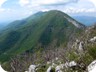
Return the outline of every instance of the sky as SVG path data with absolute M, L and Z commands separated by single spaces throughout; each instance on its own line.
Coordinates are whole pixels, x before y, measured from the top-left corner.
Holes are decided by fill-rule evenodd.
M 44 11 L 55 10 L 59 10 L 64 12 L 70 15 L 75 15 L 84 16 L 82 15 L 89 16 L 95 16 L 96 18 L 96 0 L 0 0 L 0 23 L 6 22 L 9 21 L 16 20 L 20 19 L 25 18 L 39 11 Z

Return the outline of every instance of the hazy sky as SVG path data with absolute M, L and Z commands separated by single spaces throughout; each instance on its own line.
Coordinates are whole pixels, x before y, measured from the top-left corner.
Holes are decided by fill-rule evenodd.
M 56 9 L 60 10 L 68 14 L 73 15 L 83 15 L 92 16 L 96 16 L 96 0 L 0 0 L 0 22 L 2 22 L 12 20 L 20 19 L 28 16 L 39 11 L 46 11 Z

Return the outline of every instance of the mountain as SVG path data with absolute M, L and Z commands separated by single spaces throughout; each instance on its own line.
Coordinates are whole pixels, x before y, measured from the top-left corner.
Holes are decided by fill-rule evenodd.
M 78 22 L 66 14 L 60 11 L 54 10 L 50 10 L 52 11 L 44 12 L 40 12 L 33 15 L 27 18 L 22 20 L 18 20 L 13 22 L 10 24 L 1 32 L 0 37 L 0 62 L 2 63 L 9 60 L 14 56 L 21 54 L 25 52 L 29 52 L 33 53 L 40 50 L 46 50 L 52 48 L 50 49 L 58 48 L 64 46 L 62 47 L 66 47 L 68 42 L 76 37 L 78 37 L 83 30 L 84 32 L 85 27 L 84 25 Z
M 91 26 L 91 25 L 96 23 L 96 17 L 86 16 L 72 16 L 73 18 L 79 22 L 80 22 L 87 26 Z

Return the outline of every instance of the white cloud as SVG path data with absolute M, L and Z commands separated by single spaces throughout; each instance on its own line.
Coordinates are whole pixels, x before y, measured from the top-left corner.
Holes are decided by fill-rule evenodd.
M 40 4 L 49 4 L 56 3 L 58 1 L 56 0 L 43 0 L 45 1 L 42 0 L 42 3 Z
M 45 12 L 51 10 L 49 9 L 42 9 L 42 12 Z
M 80 0 L 76 3 L 67 5 L 64 7 L 64 12 L 72 14 L 75 13 L 73 14 L 78 13 L 91 13 L 96 12 L 96 8 L 95 8 L 93 3 L 91 1 L 87 0 Z M 95 0 L 93 0 L 93 1 L 94 1 Z M 85 5 L 85 3 L 86 3 L 86 4 Z
M 29 7 L 40 6 L 49 5 L 49 6 L 53 4 L 53 5 L 58 4 L 71 3 L 73 3 L 77 1 L 78 0 L 19 0 L 19 4 L 22 6 L 26 6 L 24 7 L 28 6 Z
M 75 13 L 84 12 L 86 10 L 84 8 L 80 9 L 75 8 L 71 7 L 69 8 L 67 8 L 63 11 L 66 13 Z
M 54 9 L 57 9 L 63 11 L 64 9 L 64 12 L 69 13 L 75 13 L 88 12 L 96 12 L 95 8 L 93 8 L 93 3 L 96 3 L 96 0 L 19 0 L 19 4 L 24 7 L 25 7 L 30 10 L 35 11 L 33 10 L 38 11 L 46 11 Z M 65 3 L 63 7 L 58 5 L 60 3 L 62 3 L 60 4 Z M 55 5 L 55 4 L 59 6 L 52 6 L 52 4 Z M 77 3 L 73 3 L 77 1 L 78 1 Z M 68 3 L 67 5 L 65 4 Z M 47 5 L 49 6 L 46 6 Z
M 20 0 L 19 3 L 21 6 L 25 6 L 29 4 L 31 2 L 28 0 Z
M 91 1 L 95 6 L 96 8 L 96 0 L 88 0 Z
M 59 0 L 31 0 L 30 3 L 31 4 L 27 6 L 33 7 L 36 6 L 40 6 L 44 4 L 52 4 L 57 2 Z
M 85 8 L 78 8 L 71 7 L 64 9 L 65 14 L 66 13 L 71 13 L 69 14 L 75 13 L 73 14 L 78 13 L 89 13 L 96 12 L 96 9 L 92 8 L 87 9 Z
M 2 8 L 1 9 L 0 7 L 0 12 L 2 12 L 6 10 Z
M 96 8 L 94 8 L 86 10 L 86 12 L 96 12 Z
M 75 1 L 73 0 L 40 0 L 41 2 L 41 4 L 50 4 L 63 3 L 70 2 L 71 1 Z
M 0 8 L 4 3 L 8 0 L 0 0 Z
M 2 5 L 3 4 L 8 0 L 0 0 L 0 8 Z
M 2 6 L 7 0 L 0 0 L 0 13 L 5 11 L 4 7 L 3 9 Z

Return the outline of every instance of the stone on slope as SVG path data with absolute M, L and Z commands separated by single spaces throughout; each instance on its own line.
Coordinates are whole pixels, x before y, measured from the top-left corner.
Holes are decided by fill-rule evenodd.
M 1 66 L 0 64 L 0 72 L 8 72 L 4 70 Z
M 95 60 L 90 64 L 89 64 L 88 68 L 88 72 L 96 72 L 96 60 Z

